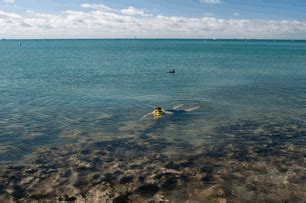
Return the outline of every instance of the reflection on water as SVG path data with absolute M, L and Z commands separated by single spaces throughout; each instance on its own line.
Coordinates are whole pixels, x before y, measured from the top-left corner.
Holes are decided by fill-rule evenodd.
M 0 57 L 5 53 L 11 55 L 14 60 L 5 62 L 0 58 L 0 92 L 0 201 L 17 200 L 81 200 L 94 201 L 111 200 L 122 202 L 129 200 L 137 202 L 170 200 L 174 202 L 195 201 L 205 199 L 210 202 L 303 202 L 306 198 L 306 161 L 306 123 L 305 64 L 306 48 L 305 43 L 271 42 L 254 42 L 248 44 L 237 42 L 215 42 L 204 45 L 196 41 L 141 41 L 133 43 L 126 41 L 67 41 L 60 43 L 56 41 L 26 41 L 21 50 L 14 48 L 14 41 L 0 42 Z M 154 105 L 169 109 L 184 103 L 183 109 L 200 106 L 197 110 L 176 115 L 168 115 L 160 119 L 147 118 L 141 121 L 142 116 L 153 110 Z M 176 67 L 176 75 L 169 77 L 165 73 L 169 68 Z M 70 57 L 77 53 L 79 58 Z M 126 49 L 132 53 L 126 56 Z M 33 47 L 40 50 L 38 58 L 37 51 Z M 122 56 L 122 60 L 118 60 L 118 55 Z M 36 60 L 24 60 L 31 57 Z

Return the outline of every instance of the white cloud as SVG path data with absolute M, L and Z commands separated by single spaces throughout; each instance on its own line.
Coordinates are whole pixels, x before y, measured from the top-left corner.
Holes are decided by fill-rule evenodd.
M 206 13 L 205 16 L 208 16 L 211 17 L 215 15 L 212 13 Z
M 241 15 L 237 12 L 236 11 L 233 15 L 238 17 L 239 16 Z
M 150 16 L 150 14 L 146 13 L 144 10 L 135 8 L 134 7 L 130 7 L 126 9 L 123 9 L 120 11 L 122 14 L 134 16 Z
M 162 38 L 259 38 L 305 38 L 306 34 L 306 20 L 288 20 L 288 21 L 274 20 L 221 19 L 213 16 L 197 17 L 168 16 L 162 15 L 151 15 L 147 18 L 145 12 L 136 15 L 131 13 L 128 15 L 103 5 L 83 4 L 82 7 L 91 9 L 87 11 L 75 10 L 69 10 L 56 14 L 40 13 L 32 11 L 22 14 L 0 11 L 0 38 L 121 38 L 133 37 Z
M 102 4 L 94 4 L 84 3 L 86 4 L 81 4 L 81 7 L 84 8 L 93 9 L 107 11 L 115 11 L 115 10 L 109 7 Z
M 15 2 L 15 0 L 4 0 L 4 3 L 9 4 L 14 4 Z
M 217 4 L 222 3 L 221 0 L 198 0 L 202 3 L 213 4 Z

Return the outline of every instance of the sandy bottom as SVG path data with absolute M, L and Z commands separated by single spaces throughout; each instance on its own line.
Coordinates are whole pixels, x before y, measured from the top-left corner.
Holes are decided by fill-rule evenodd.
M 306 202 L 306 149 L 305 145 L 306 129 L 303 123 L 294 122 L 286 123 L 270 123 L 247 120 L 228 125 L 219 126 L 214 129 L 215 137 L 224 141 L 214 145 L 207 143 L 191 144 L 181 139 L 169 140 L 154 135 L 133 136 L 104 140 L 88 140 L 78 144 L 69 144 L 51 148 L 42 148 L 22 164 L 10 164 L 2 165 L 0 169 L 0 202 L 5 202 L 39 200 L 89 202 L 214 202 L 222 203 L 229 202 Z

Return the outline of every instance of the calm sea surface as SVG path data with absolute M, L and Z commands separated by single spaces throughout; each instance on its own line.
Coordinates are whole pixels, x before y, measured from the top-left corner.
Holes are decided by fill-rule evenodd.
M 276 41 L 215 41 L 193 40 L 23 40 L 2 40 L 0 44 L 0 159 L 2 163 L 9 161 L 21 160 L 42 147 L 52 147 L 67 143 L 77 143 L 98 139 L 110 139 L 129 136 L 139 137 L 152 135 L 170 140 L 180 139 L 195 146 L 204 143 L 214 146 L 221 145 L 230 140 L 243 145 L 261 141 L 253 137 L 261 126 L 294 125 L 304 129 L 306 116 L 306 42 Z M 182 109 L 200 106 L 197 110 L 155 120 L 149 117 L 140 121 L 141 117 L 158 105 L 168 110 L 183 103 Z M 235 134 L 235 127 L 226 127 L 248 123 L 248 129 L 252 129 L 247 136 L 236 137 L 219 135 L 224 134 Z M 297 148 L 306 149 L 305 135 L 290 136 L 284 140 Z M 172 69 L 177 70 L 175 75 L 165 73 Z

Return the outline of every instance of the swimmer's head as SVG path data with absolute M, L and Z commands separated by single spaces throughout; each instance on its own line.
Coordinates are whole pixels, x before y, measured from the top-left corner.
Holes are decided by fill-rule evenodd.
M 158 106 L 157 108 L 156 106 L 154 110 L 158 111 L 162 111 L 162 108 Z
M 161 107 L 155 107 L 155 108 L 153 112 L 153 116 L 157 118 L 158 118 L 164 115 L 165 113 Z

